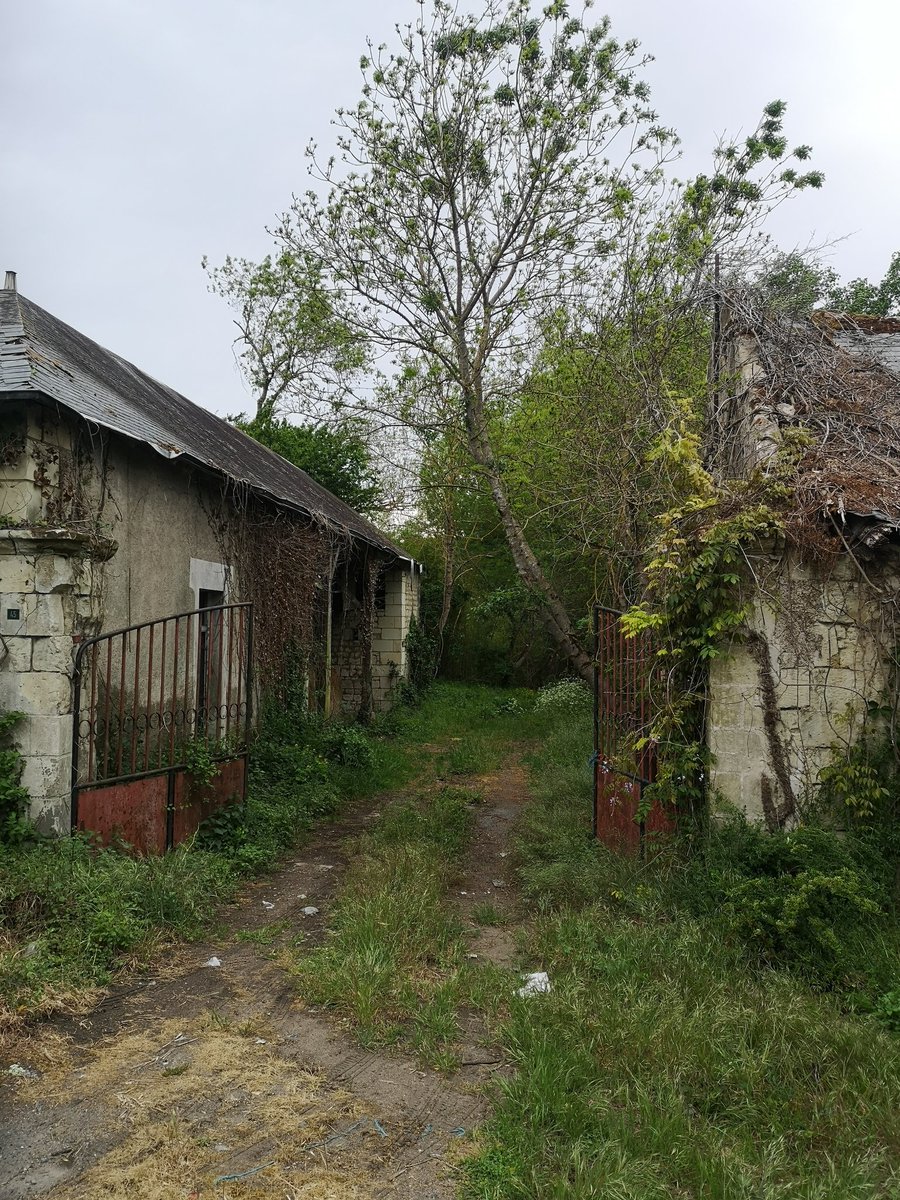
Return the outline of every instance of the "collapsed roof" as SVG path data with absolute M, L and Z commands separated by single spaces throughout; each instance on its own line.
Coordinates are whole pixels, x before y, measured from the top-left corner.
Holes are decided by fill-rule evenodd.
M 803 320 L 765 312 L 746 297 L 729 300 L 727 320 L 723 323 L 723 340 L 734 346 L 743 342 L 743 350 L 723 358 L 723 366 L 740 367 L 742 396 L 716 400 L 712 455 L 721 470 L 723 442 L 730 436 L 752 444 L 749 460 L 759 466 L 772 456 L 790 428 L 799 430 L 794 497 L 798 517 L 830 517 L 837 529 L 854 542 L 873 546 L 900 533 L 900 318 L 875 317 L 820 311 Z
M 301 512 L 315 521 L 410 562 L 409 556 L 367 520 L 300 469 L 239 430 L 75 330 L 11 288 L 0 289 L 0 396 L 13 397 L 38 394 L 60 404 L 93 424 L 144 443 L 168 459 L 185 458 L 284 506 Z

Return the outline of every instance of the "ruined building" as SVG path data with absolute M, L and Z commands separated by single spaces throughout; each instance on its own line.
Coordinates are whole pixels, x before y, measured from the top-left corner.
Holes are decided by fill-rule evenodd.
M 33 798 L 31 815 L 43 829 L 65 831 L 70 825 L 118 836 L 143 849 L 159 849 L 190 833 L 209 804 L 243 794 L 248 736 L 262 696 L 300 690 L 309 707 L 363 719 L 387 705 L 407 669 L 405 640 L 418 606 L 419 570 L 410 557 L 372 524 L 281 457 L 24 298 L 10 272 L 0 293 L 0 711 L 26 714 L 15 733 L 25 759 L 24 783 Z M 198 740 L 213 750 L 222 764 L 208 796 L 192 799 L 184 768 Z

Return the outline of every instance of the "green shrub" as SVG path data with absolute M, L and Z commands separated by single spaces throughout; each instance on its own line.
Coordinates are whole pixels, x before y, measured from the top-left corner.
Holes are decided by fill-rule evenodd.
M 590 712 L 593 702 L 592 692 L 584 681 L 574 678 L 568 678 L 546 685 L 539 690 L 535 702 L 535 709 L 540 712 L 551 713 L 571 713 L 585 714 Z
M 889 870 L 885 859 L 863 840 L 812 824 L 785 832 L 769 833 L 736 815 L 711 828 L 704 851 L 692 860 L 674 888 L 690 911 L 721 921 L 763 963 L 800 970 L 819 985 L 856 987 L 873 985 L 880 975 L 885 984 L 896 968 L 895 955 L 878 935 L 893 926 L 887 915 Z
M 29 802 L 29 794 L 20 784 L 24 765 L 21 755 L 12 741 L 12 732 L 24 715 L 16 711 L 0 715 L 0 841 L 9 843 L 21 840 L 29 828 L 25 816 Z
M 319 741 L 326 758 L 341 765 L 366 769 L 371 768 L 374 760 L 374 753 L 371 741 L 360 726 L 334 723 L 325 727 L 319 737 Z
M 881 909 L 873 898 L 871 884 L 861 872 L 849 868 L 842 868 L 832 874 L 813 869 L 741 880 L 727 890 L 725 916 L 737 934 L 768 963 L 796 967 L 823 981 L 837 982 L 845 978 L 854 965 L 851 941 Z
M 900 1033 L 900 990 L 895 990 L 884 994 L 879 998 L 873 1007 L 873 1014 L 884 1024 L 895 1033 Z

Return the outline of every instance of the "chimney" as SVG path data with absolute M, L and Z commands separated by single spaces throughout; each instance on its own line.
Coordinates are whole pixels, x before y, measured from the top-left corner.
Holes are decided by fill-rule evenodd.
M 5 276 L 4 290 L 7 290 L 15 292 L 17 290 L 16 283 L 16 272 L 11 270 L 7 270 Z

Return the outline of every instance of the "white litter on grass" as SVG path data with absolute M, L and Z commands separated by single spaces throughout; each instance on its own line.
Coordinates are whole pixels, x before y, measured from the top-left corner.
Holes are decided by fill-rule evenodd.
M 31 1079 L 35 1079 L 39 1078 L 39 1072 L 17 1063 L 12 1063 L 7 1070 L 8 1075 L 20 1078 Z
M 307 916 L 314 916 L 319 913 L 319 909 L 314 906 L 305 906 L 301 911 L 302 915 Z
M 307 893 L 300 893 L 297 898 L 302 900 L 307 898 Z
M 220 968 L 222 965 L 221 961 L 217 956 L 213 956 L 203 964 L 204 967 L 215 968 Z
M 551 992 L 551 984 L 547 972 L 535 972 L 524 975 L 524 985 L 517 990 L 517 995 L 521 997 L 525 997 L 536 994 L 545 994 Z
M 257 1045 L 266 1045 L 267 1043 L 266 1039 L 256 1038 L 254 1043 Z
M 275 907 L 275 903 L 263 900 L 262 903 L 263 908 L 267 910 L 273 910 Z

